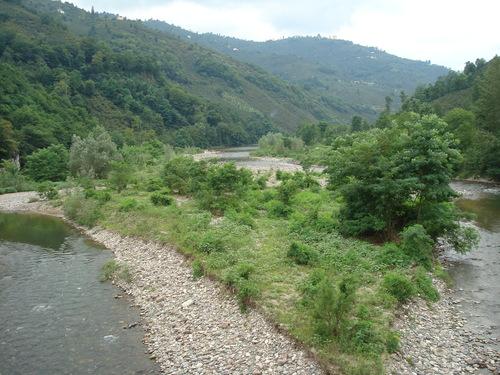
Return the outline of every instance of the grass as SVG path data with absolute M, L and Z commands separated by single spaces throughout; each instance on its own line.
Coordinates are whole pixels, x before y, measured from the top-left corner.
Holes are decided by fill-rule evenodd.
M 129 267 L 124 263 L 118 263 L 115 259 L 111 259 L 104 263 L 101 269 L 101 275 L 100 279 L 102 282 L 116 280 L 121 280 L 130 283 L 132 280 L 132 276 Z
M 293 337 L 315 351 L 322 362 L 328 367 L 338 367 L 347 374 L 383 374 L 383 360 L 388 353 L 398 350 L 399 336 L 390 328 L 392 320 L 401 296 L 392 296 L 383 280 L 395 274 L 405 275 L 403 283 L 410 289 L 414 287 L 431 301 L 437 299 L 425 271 L 419 270 L 417 275 L 408 260 L 395 244 L 379 246 L 359 240 L 342 237 L 336 230 L 337 216 L 340 206 L 334 193 L 321 189 L 304 189 L 294 194 L 288 206 L 290 213 L 286 218 L 268 214 L 266 200 L 276 197 L 275 188 L 267 188 L 263 191 L 257 190 L 248 195 L 239 210 L 229 211 L 223 218 L 215 218 L 210 212 L 202 210 L 195 198 L 186 199 L 182 204 L 155 205 L 150 201 L 151 193 L 136 183 L 120 193 L 110 191 L 111 198 L 94 203 L 95 198 L 83 199 L 79 206 L 96 205 L 99 214 L 95 223 L 126 236 L 133 236 L 175 245 L 179 251 L 193 258 L 193 277 L 209 276 L 219 280 L 233 290 L 242 310 L 253 304 L 268 317 L 288 330 Z M 323 337 L 318 334 L 318 322 L 313 312 L 315 304 L 315 281 L 325 277 L 333 288 L 348 276 L 357 280 L 353 304 L 346 313 L 342 328 L 336 336 Z M 110 260 L 103 268 L 103 279 L 129 278 L 127 266 Z M 151 168 L 141 171 L 140 182 L 155 177 L 155 168 Z M 413 280 L 417 285 L 408 286 Z

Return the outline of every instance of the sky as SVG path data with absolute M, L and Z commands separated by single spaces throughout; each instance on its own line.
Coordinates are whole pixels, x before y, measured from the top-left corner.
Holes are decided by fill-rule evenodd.
M 373 46 L 402 57 L 420 60 L 426 60 L 458 70 L 463 69 L 465 61 L 473 61 L 479 57 L 489 59 L 500 53 L 500 23 L 497 18 L 500 13 L 500 0 L 290 0 L 283 1 L 273 0 L 74 0 L 69 1 L 89 11 L 93 5 L 95 10 L 118 14 L 131 19 L 158 19 L 195 32 L 211 32 L 249 40 L 262 41 L 297 35 L 312 35 L 333 36 L 367 46 Z

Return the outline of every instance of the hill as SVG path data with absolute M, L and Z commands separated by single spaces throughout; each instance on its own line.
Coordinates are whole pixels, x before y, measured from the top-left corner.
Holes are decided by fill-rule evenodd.
M 345 119 L 350 119 L 354 114 L 373 119 L 384 109 L 385 95 L 393 96 L 394 103 L 398 104 L 400 91 L 413 92 L 417 86 L 433 82 L 439 77 L 447 74 L 450 69 L 425 62 L 401 58 L 372 47 L 360 46 L 349 41 L 319 37 L 295 37 L 264 42 L 249 41 L 207 33 L 201 34 L 188 31 L 161 21 L 149 20 L 146 25 L 178 36 L 184 40 L 211 48 L 238 60 L 256 65 L 272 73 L 289 82 L 299 86 L 321 100 L 332 103 Z
M 83 135 L 98 124 L 108 129 L 118 144 L 139 142 L 156 138 L 180 146 L 193 146 L 236 145 L 254 142 L 271 129 L 292 130 L 302 122 L 323 120 L 334 121 L 338 109 L 329 103 L 318 100 L 315 96 L 260 69 L 200 46 L 185 41 L 178 37 L 146 27 L 139 21 L 130 21 L 115 15 L 86 12 L 68 3 L 43 0 L 1 0 L 0 8 L 0 131 L 5 139 L 10 138 L 22 156 L 53 143 L 69 145 L 73 134 Z

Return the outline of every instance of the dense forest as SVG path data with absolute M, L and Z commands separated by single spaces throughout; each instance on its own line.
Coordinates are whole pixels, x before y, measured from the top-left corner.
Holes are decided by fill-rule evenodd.
M 360 115 L 371 120 L 375 119 L 384 107 L 384 96 L 392 95 L 395 104 L 399 102 L 399 91 L 413 92 L 418 85 L 434 82 L 439 76 L 446 75 L 449 70 L 444 67 L 423 62 L 401 58 L 372 47 L 361 46 L 348 41 L 323 37 L 294 37 L 264 42 L 248 41 L 209 33 L 199 34 L 159 21 L 149 20 L 145 24 L 153 28 L 161 30 L 180 36 L 184 40 L 211 48 L 240 61 L 251 63 L 277 75 L 281 78 L 304 89 L 324 102 L 330 103 L 337 109 L 342 120 L 349 120 L 354 115 Z
M 256 142 L 259 137 L 272 129 L 294 129 L 300 122 L 336 118 L 335 108 L 261 70 L 201 47 L 182 41 L 177 37 L 147 28 L 140 21 L 129 21 L 115 15 L 84 12 L 70 4 L 51 1 L 0 1 L 0 114 L 3 141 L 9 145 L 2 153 L 20 153 L 22 159 L 36 149 L 58 142 L 68 147 L 73 134 L 82 135 L 99 124 L 108 129 L 117 144 L 136 143 L 157 138 L 177 146 L 196 146 L 235 145 Z

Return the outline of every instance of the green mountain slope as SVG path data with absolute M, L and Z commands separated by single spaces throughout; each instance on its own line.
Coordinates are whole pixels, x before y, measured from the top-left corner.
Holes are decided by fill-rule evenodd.
M 335 107 L 319 100 L 314 96 L 259 69 L 210 50 L 184 41 L 177 37 L 146 27 L 140 22 L 125 20 L 114 15 L 88 13 L 68 3 L 44 0 L 12 0 L 0 2 L 0 121 L 11 123 L 2 127 L 14 127 L 14 140 L 23 156 L 35 149 L 59 142 L 68 145 L 73 134 L 82 134 L 98 124 L 105 126 L 118 143 L 137 142 L 158 137 L 163 140 L 181 146 L 235 145 L 253 142 L 270 129 L 294 129 L 304 121 L 333 120 L 337 116 Z
M 397 104 L 400 91 L 413 92 L 418 85 L 434 82 L 437 78 L 450 72 L 447 68 L 425 62 L 406 59 L 389 54 L 376 48 L 360 46 L 348 41 L 316 37 L 296 37 L 273 41 L 261 42 L 248 41 L 211 34 L 197 34 L 160 21 L 148 20 L 145 25 L 177 35 L 184 40 L 193 42 L 211 48 L 241 61 L 251 63 L 277 75 L 289 82 L 300 86 L 316 97 L 333 104 L 345 119 L 355 114 L 373 118 L 384 109 L 384 97 L 391 94 Z

